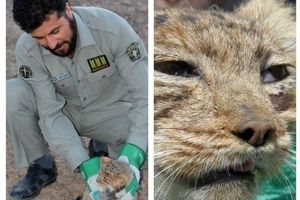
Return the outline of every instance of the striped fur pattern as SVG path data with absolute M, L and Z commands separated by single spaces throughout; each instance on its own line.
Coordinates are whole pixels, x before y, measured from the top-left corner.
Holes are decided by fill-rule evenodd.
M 99 175 L 97 178 L 96 183 L 97 181 L 99 188 L 100 193 L 101 191 L 100 198 L 102 200 L 118 200 L 116 193 L 119 192 L 125 188 L 131 180 L 133 175 L 133 173 L 131 169 L 127 163 L 112 159 L 108 157 L 101 157 L 100 162 L 101 169 L 99 171 Z M 92 200 L 90 196 L 88 191 L 86 190 L 83 197 L 83 200 Z
M 290 141 L 289 130 L 295 123 L 295 65 L 295 28 L 294 9 L 286 6 L 283 2 L 272 0 L 251 0 L 233 12 L 185 9 L 170 9 L 156 12 L 155 21 L 155 80 L 154 84 L 155 122 L 155 199 L 176 199 L 235 200 L 254 199 L 260 181 L 277 173 L 290 154 Z M 238 124 L 246 120 L 270 121 L 276 129 L 272 135 L 262 146 L 256 147 L 237 137 L 235 130 Z M 232 172 L 232 168 L 244 171 L 249 170 L 253 176 L 245 178 L 233 177 L 207 184 L 205 179 L 210 175 L 224 170 L 224 177 Z M 270 70 L 275 73 L 279 73 L 279 77 L 274 82 L 265 74 Z

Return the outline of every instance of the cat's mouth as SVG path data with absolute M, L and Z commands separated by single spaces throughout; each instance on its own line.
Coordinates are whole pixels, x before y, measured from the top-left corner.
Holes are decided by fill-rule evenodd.
M 223 170 L 215 171 L 210 172 L 202 177 L 203 178 L 198 179 L 195 186 L 197 187 L 201 187 L 216 184 L 223 184 L 228 182 L 232 182 L 245 180 L 254 181 L 254 169 L 253 164 L 251 161 L 247 161 L 240 165 L 236 165 L 229 168 Z

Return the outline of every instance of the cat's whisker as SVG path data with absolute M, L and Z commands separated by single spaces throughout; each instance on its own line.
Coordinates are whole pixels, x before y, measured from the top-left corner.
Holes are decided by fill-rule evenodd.
M 294 157 L 296 155 L 296 151 L 294 150 L 288 150 L 289 154 L 290 152 L 290 157 Z
M 295 151 L 296 143 L 297 142 L 292 142 L 294 143 L 290 143 L 290 150 L 291 150 Z
M 171 168 L 176 165 L 177 165 L 177 163 L 173 163 L 175 164 L 170 165 L 167 167 L 166 167 L 162 170 L 160 170 L 160 172 L 155 174 L 154 178 L 155 177 L 157 177 L 158 176 L 167 170 Z
M 286 187 L 288 188 L 290 196 L 292 200 L 294 199 L 293 196 L 293 192 L 295 192 L 293 187 L 289 187 L 293 185 L 290 181 L 289 179 L 284 172 L 284 171 L 281 170 L 280 173 L 284 179 L 285 183 L 286 183 Z
M 293 160 L 288 160 L 284 163 L 288 164 L 286 165 L 292 168 L 296 168 L 296 163 L 294 162 L 290 162 Z M 296 161 L 295 159 L 294 161 Z
M 203 169 L 199 168 L 195 182 L 194 189 L 195 191 L 197 188 L 197 184 L 200 177 L 200 175 L 202 170 Z
M 158 199 L 160 199 L 160 196 L 164 194 L 159 194 L 161 193 L 160 192 L 162 189 L 162 193 L 166 192 L 163 190 L 165 188 L 163 187 L 164 185 L 168 180 L 170 178 L 176 174 L 179 169 L 180 171 L 180 168 L 178 168 L 171 173 L 169 175 L 166 179 L 165 177 L 165 180 L 155 187 L 156 188 L 155 195 L 155 197 L 158 193 Z M 158 181 L 155 181 L 155 183 L 158 183 Z
M 291 149 L 292 148 L 296 147 L 296 142 L 291 142 L 290 145 Z
M 176 150 L 157 150 L 155 153 L 154 158 L 158 158 L 171 155 L 177 155 L 175 154 L 180 153 L 180 151 Z
M 296 157 L 294 156 L 293 156 L 289 157 L 289 158 L 285 160 L 286 166 L 290 167 L 291 169 L 295 170 L 296 166 Z

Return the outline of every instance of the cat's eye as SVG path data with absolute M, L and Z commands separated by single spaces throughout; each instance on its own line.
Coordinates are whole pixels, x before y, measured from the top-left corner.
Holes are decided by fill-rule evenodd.
M 156 70 L 163 73 L 171 75 L 185 77 L 189 77 L 200 76 L 199 72 L 198 71 L 195 67 L 188 63 L 183 61 L 165 61 L 167 62 L 155 63 L 155 70 Z
M 286 65 L 274 65 L 276 66 L 271 66 L 267 68 L 261 72 L 261 79 L 262 83 L 271 83 L 280 81 L 284 79 L 290 75 L 289 71 L 288 70 Z

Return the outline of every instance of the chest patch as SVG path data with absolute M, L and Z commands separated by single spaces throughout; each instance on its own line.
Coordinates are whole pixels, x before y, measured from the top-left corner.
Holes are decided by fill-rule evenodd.
M 106 68 L 110 66 L 110 65 L 106 56 L 105 55 L 101 55 L 93 58 L 91 58 L 87 60 L 90 68 L 92 72 L 93 73 Z
M 55 83 L 55 82 L 69 78 L 70 76 L 69 72 L 65 72 L 60 74 L 56 76 L 53 76 L 52 78 L 52 82 Z

